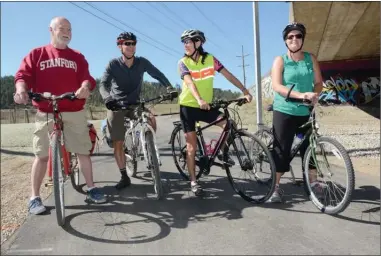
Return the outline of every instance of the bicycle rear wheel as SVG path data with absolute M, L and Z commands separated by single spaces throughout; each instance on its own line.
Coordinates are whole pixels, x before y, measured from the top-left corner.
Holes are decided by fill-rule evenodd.
M 51 164 L 52 162 L 52 171 L 53 181 L 54 193 L 56 213 L 57 218 L 57 222 L 59 226 L 63 226 L 65 223 L 65 214 L 64 191 L 64 176 L 61 159 L 61 139 L 55 131 L 52 136 L 51 145 L 52 154 L 51 155 L 52 159 Z
M 84 193 L 83 192 L 80 187 L 80 173 L 78 159 L 75 153 L 69 153 L 69 161 L 70 175 L 71 183 L 73 187 L 77 192 L 82 193 Z
M 156 194 L 156 198 L 158 199 L 162 199 L 164 194 L 163 187 L 162 185 L 160 172 L 159 163 L 157 156 L 152 132 L 148 131 L 146 133 L 147 154 L 148 159 L 149 167 L 151 170 L 153 180 L 154 184 L 154 189 Z
M 339 142 L 332 138 L 326 137 L 319 137 L 316 141 L 316 148 L 314 153 L 312 149 L 311 145 L 307 148 L 303 162 L 303 177 L 306 188 L 305 190 L 313 203 L 321 212 L 333 215 L 341 212 L 345 210 L 349 204 L 355 187 L 355 176 L 351 160 L 346 150 Z M 346 187 L 345 188 L 340 184 L 332 181 L 333 176 L 343 181 L 339 183 L 345 183 Z
M 256 136 L 244 130 L 239 130 L 232 133 L 224 150 L 224 159 L 226 172 L 230 183 L 236 193 L 240 195 L 246 201 L 259 204 L 268 200 L 274 191 L 275 187 L 275 164 L 269 150 L 263 142 Z M 236 158 L 230 158 L 236 163 L 233 165 L 228 165 L 228 156 Z M 233 177 L 240 171 L 241 171 L 238 178 Z M 253 178 L 252 182 L 248 181 L 246 177 Z M 243 139 L 247 139 L 248 143 L 245 144 Z M 244 187 L 248 188 L 247 191 Z
M 186 143 L 184 134 L 181 126 L 179 125 L 174 127 L 174 129 L 171 136 L 170 142 L 172 150 L 172 154 L 174 162 L 180 174 L 186 181 L 190 181 L 190 178 L 187 166 L 187 160 L 186 162 L 187 152 Z M 199 157 L 198 158 L 199 152 L 199 142 L 197 142 L 197 146 L 195 160 L 195 167 L 196 177 L 197 181 L 201 176 L 203 172 L 200 172 L 200 168 L 198 167 Z

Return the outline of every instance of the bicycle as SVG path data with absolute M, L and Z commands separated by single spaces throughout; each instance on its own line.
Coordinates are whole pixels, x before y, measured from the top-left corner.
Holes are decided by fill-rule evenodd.
M 156 100 L 160 100 L 155 104 L 168 100 L 172 100 L 178 96 L 178 91 L 174 91 L 167 94 L 158 96 L 158 97 L 147 100 L 142 100 L 134 104 L 126 103 L 122 101 L 118 102 L 115 111 L 122 110 L 134 110 L 134 115 L 136 119 L 132 121 L 128 117 L 124 117 L 124 126 L 126 127 L 124 147 L 127 160 L 126 164 L 128 165 L 128 158 L 133 162 L 133 169 L 128 172 L 133 176 L 136 176 L 137 166 L 137 158 L 140 154 L 140 151 L 143 150 L 143 156 L 145 160 L 147 169 L 150 170 L 153 178 L 155 194 L 157 199 L 163 199 L 164 193 L 160 175 L 160 170 L 159 166 L 161 166 L 160 156 L 156 141 L 155 133 L 152 127 L 148 122 L 149 112 L 145 109 L 145 104 Z M 140 130 L 135 129 L 138 124 L 140 124 Z M 136 138 L 137 131 L 139 134 L 139 139 Z M 132 141 L 131 145 L 127 145 Z
M 301 140 L 292 147 L 290 154 L 290 162 L 293 160 L 303 143 L 309 138 L 309 145 L 306 151 L 305 156 L 302 162 L 302 170 L 303 182 L 297 182 L 291 166 L 290 169 L 293 184 L 298 185 L 303 184 L 305 192 L 314 205 L 322 212 L 333 215 L 337 214 L 345 210 L 348 206 L 351 200 L 355 185 L 355 176 L 353 166 L 350 158 L 345 148 L 338 141 L 331 137 L 319 135 L 319 125 L 315 118 L 316 107 L 319 105 L 327 105 L 340 104 L 341 102 L 337 100 L 319 100 L 315 106 L 311 106 L 311 101 L 290 98 L 290 94 L 295 85 L 293 84 L 284 100 L 301 103 L 297 106 L 309 106 L 310 114 L 309 120 L 297 129 L 308 129 Z M 341 202 L 331 206 L 332 200 L 325 198 L 331 195 L 330 187 L 342 189 L 339 186 L 332 182 L 323 186 L 324 195 L 318 195 L 312 190 L 310 172 L 315 176 L 314 169 L 308 167 L 313 165 L 317 168 L 316 177 L 325 180 L 325 177 L 333 177 L 334 173 L 330 170 L 324 175 L 322 168 L 323 166 L 329 168 L 328 159 L 335 160 L 335 157 L 344 160 L 347 175 L 346 182 L 347 188 Z M 272 128 L 264 126 L 255 133 L 258 137 L 265 141 L 271 152 L 273 144 L 274 138 Z M 327 144 L 334 148 L 331 152 L 326 152 L 322 144 Z M 321 164 L 316 159 L 320 148 L 323 161 Z M 305 170 L 309 170 L 308 174 Z
M 29 98 L 37 101 L 46 100 L 52 102 L 53 112 L 53 130 L 49 137 L 50 144 L 49 148 L 48 171 L 49 182 L 44 185 L 47 187 L 53 186 L 54 193 L 57 222 L 59 226 L 63 226 L 65 223 L 65 213 L 64 190 L 64 185 L 67 179 L 70 177 L 72 185 L 76 191 L 80 192 L 79 179 L 79 175 L 78 160 L 75 154 L 67 152 L 63 137 L 64 129 L 62 119 L 57 102 L 64 99 L 68 99 L 72 100 L 76 99 L 74 92 L 65 93 L 58 96 L 53 95 L 48 92 L 40 93 L 28 92 Z
M 238 194 L 245 200 L 252 203 L 263 203 L 270 197 L 275 189 L 275 164 L 266 145 L 256 136 L 248 132 L 247 129 L 238 128 L 237 123 L 231 119 L 228 107 L 231 104 L 236 103 L 235 108 L 241 106 L 247 102 L 245 98 L 231 100 L 218 100 L 209 105 L 212 108 L 222 108 L 224 112 L 224 117 L 202 127 L 199 122 L 196 122 L 197 145 L 195 162 L 196 168 L 196 179 L 199 180 L 202 175 L 207 176 L 210 172 L 212 166 L 217 166 L 225 170 L 230 183 L 234 191 Z M 180 135 L 182 131 L 181 121 L 174 121 L 174 126 L 169 143 L 172 149 L 172 155 L 176 166 L 180 174 L 187 181 L 191 180 L 185 172 L 186 164 L 186 145 L 182 146 Z M 235 182 L 230 169 L 235 166 L 239 166 L 245 175 L 253 174 L 255 181 L 262 187 L 266 187 L 269 191 L 260 197 L 258 190 L 254 192 L 251 186 L 249 191 L 242 190 L 239 186 L 243 179 L 239 179 Z M 202 131 L 224 120 L 228 120 L 213 150 L 208 150 L 204 138 Z M 269 169 L 270 173 L 270 177 L 266 179 L 261 179 L 258 175 L 258 169 L 262 167 L 262 162 L 265 157 L 270 165 Z M 229 149 L 231 146 L 238 159 L 239 165 L 229 163 Z M 250 139 L 249 146 L 252 146 L 256 149 L 249 152 L 243 141 L 243 136 Z M 223 164 L 216 162 L 216 158 L 222 148 L 223 155 L 221 156 Z M 237 144 L 243 145 L 242 150 L 238 149 Z M 261 151 L 262 153 L 255 152 L 255 150 Z M 175 151 L 179 148 L 179 152 Z M 253 155 L 253 159 L 249 158 Z M 234 141 L 237 139 L 237 143 Z

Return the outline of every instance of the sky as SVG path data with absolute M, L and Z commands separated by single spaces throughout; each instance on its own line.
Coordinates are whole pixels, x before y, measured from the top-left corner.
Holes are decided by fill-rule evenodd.
M 70 47 L 81 52 L 88 61 L 91 75 L 95 78 L 101 78 L 107 63 L 113 58 L 121 56 L 116 44 L 116 38 L 123 31 L 130 31 L 136 34 L 138 39 L 136 56 L 143 56 L 164 73 L 172 84 L 181 84 L 181 80 L 177 70 L 177 64 L 184 53 L 184 47 L 180 40 L 180 36 L 185 29 L 195 28 L 204 32 L 207 38 L 204 49 L 218 58 L 223 65 L 243 83 L 243 77 L 242 58 L 236 56 L 242 56 L 242 44 L 244 50 L 245 60 L 246 86 L 251 87 L 255 82 L 253 12 L 252 2 L 1 2 L 1 76 L 14 75 L 19 67 L 22 60 L 32 49 L 50 43 L 49 24 L 53 16 L 64 16 L 71 22 L 73 35 Z M 283 29 L 289 21 L 289 3 L 283 2 L 258 2 L 259 12 L 261 71 L 262 76 L 270 71 L 274 58 L 278 55 L 284 54 L 286 50 L 281 34 Z M 214 88 L 230 89 L 234 91 L 239 90 L 224 78 L 221 74 L 217 74 L 214 84 Z M 143 78 L 148 81 L 156 81 L 146 73 Z

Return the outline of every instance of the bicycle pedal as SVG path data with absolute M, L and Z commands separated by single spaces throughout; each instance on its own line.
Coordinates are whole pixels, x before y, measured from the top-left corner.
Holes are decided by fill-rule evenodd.
M 53 187 L 54 186 L 52 182 L 47 182 L 46 184 L 45 182 L 45 187 Z

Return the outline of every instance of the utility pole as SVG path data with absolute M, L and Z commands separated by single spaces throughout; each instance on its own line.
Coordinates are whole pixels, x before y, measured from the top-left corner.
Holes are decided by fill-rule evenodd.
M 240 67 L 242 66 L 243 68 L 243 74 L 244 86 L 246 89 L 246 81 L 245 68 L 246 66 L 250 66 L 248 65 L 250 64 L 246 65 L 245 64 L 244 58 L 250 54 L 248 54 L 244 55 L 243 44 L 242 47 L 242 56 L 235 56 L 237 57 L 241 57 L 242 59 L 242 65 L 237 66 Z

